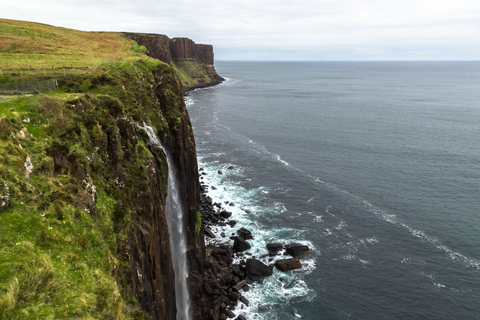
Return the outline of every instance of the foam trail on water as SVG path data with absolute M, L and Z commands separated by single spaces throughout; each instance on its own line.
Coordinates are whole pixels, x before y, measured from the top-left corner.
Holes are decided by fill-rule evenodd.
M 188 279 L 188 269 L 186 255 L 187 251 L 184 218 L 184 211 L 182 203 L 181 194 L 179 190 L 179 183 L 177 173 L 169 153 L 162 146 L 152 128 L 144 124 L 143 128 L 148 135 L 150 142 L 156 145 L 162 149 L 166 156 L 168 167 L 168 193 L 165 206 L 168 228 L 170 236 L 170 244 L 172 255 L 172 261 L 175 273 L 175 289 L 177 312 L 177 320 L 188 320 L 192 319 L 190 307 L 190 296 L 187 283 Z

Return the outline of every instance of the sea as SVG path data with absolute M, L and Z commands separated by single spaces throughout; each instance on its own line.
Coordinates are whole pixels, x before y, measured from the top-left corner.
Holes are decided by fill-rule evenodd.
M 301 243 L 309 246 L 311 255 L 302 261 L 303 268 L 286 273 L 275 270 L 273 275 L 243 294 L 250 302 L 248 306 L 239 303 L 234 313 L 250 319 L 354 319 L 369 320 L 418 319 L 480 319 L 480 62 L 262 62 L 216 61 L 216 70 L 227 80 L 220 85 L 190 92 L 185 98 L 194 131 L 202 182 L 210 186 L 208 193 L 213 200 L 227 207 L 238 225 L 216 228 L 214 232 L 227 234 L 208 241 L 231 242 L 228 237 L 242 226 L 253 232 L 251 255 L 269 264 L 287 256 L 276 256 L 272 262 L 265 256 L 267 243 Z

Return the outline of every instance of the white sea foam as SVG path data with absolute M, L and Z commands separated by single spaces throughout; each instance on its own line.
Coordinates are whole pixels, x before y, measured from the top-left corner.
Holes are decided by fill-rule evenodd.
M 225 210 L 232 211 L 232 219 L 237 222 L 235 228 L 212 226 L 212 231 L 219 236 L 213 239 L 206 238 L 206 244 L 217 243 L 224 243 L 233 244 L 228 235 L 243 227 L 253 232 L 254 239 L 249 241 L 252 247 L 249 251 L 252 255 L 268 264 L 272 264 L 279 259 L 285 258 L 285 256 L 275 256 L 270 262 L 265 244 L 272 242 L 279 242 L 285 245 L 290 243 L 297 242 L 308 245 L 312 255 L 307 259 L 301 260 L 302 268 L 288 273 L 284 273 L 274 269 L 274 273 L 271 277 L 264 279 L 262 284 L 257 283 L 253 284 L 248 292 L 241 293 L 251 302 L 248 307 L 240 303 L 235 312 L 237 316 L 242 314 L 250 319 L 265 319 L 265 313 L 261 311 L 280 303 L 287 303 L 292 299 L 309 301 L 315 297 L 315 291 L 304 282 L 303 276 L 312 272 L 317 267 L 315 258 L 319 253 L 311 242 L 298 239 L 304 231 L 288 228 L 266 228 L 259 225 L 255 217 L 261 215 L 266 216 L 280 214 L 288 210 L 282 202 L 274 202 L 269 205 L 259 202 L 261 198 L 269 194 L 270 190 L 264 187 L 252 189 L 246 189 L 237 183 L 233 183 L 228 177 L 243 174 L 244 169 L 234 164 L 225 164 L 215 163 L 205 159 L 212 159 L 212 154 L 203 154 L 198 157 L 200 167 L 204 169 L 203 181 L 210 186 L 215 186 L 216 190 L 210 188 L 207 192 L 214 202 L 221 203 L 228 202 L 236 203 L 233 207 L 227 206 Z M 233 262 L 238 262 L 245 257 L 236 256 Z M 235 170 L 225 170 L 230 165 L 234 166 Z M 223 232 L 227 235 L 224 239 L 218 235 Z M 223 174 L 217 174 L 218 170 L 222 170 Z M 245 210 L 249 210 L 250 214 L 246 214 Z M 284 278 L 284 283 L 279 279 Z

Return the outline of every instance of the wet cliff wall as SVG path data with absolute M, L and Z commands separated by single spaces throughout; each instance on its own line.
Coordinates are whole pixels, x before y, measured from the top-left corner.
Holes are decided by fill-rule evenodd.
M 158 34 L 130 33 L 123 33 L 126 37 L 145 47 L 149 56 L 160 60 L 171 65 L 176 68 L 184 88 L 185 92 L 197 88 L 212 86 L 217 84 L 224 80 L 216 71 L 214 65 L 214 54 L 212 45 L 196 44 L 193 40 L 186 38 L 173 38 L 171 39 L 164 35 Z

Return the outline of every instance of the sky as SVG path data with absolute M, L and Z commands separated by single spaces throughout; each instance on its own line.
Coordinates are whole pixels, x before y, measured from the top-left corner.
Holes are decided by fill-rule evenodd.
M 0 18 L 32 21 L 87 31 L 121 31 L 159 33 L 174 37 L 189 37 L 197 43 L 213 44 L 216 60 L 305 60 L 309 61 L 376 60 L 480 60 L 480 1 L 476 0 L 278 0 L 196 0 L 155 1 L 151 0 L 2 0 L 0 4 Z

